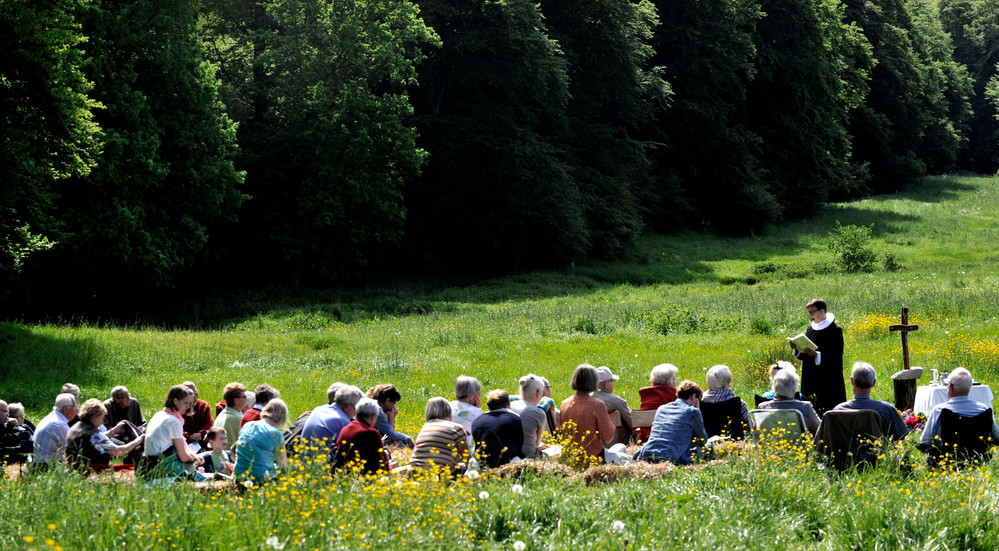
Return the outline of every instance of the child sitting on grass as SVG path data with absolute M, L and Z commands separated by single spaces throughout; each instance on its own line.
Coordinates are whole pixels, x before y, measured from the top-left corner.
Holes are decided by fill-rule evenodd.
M 206 432 L 207 441 L 211 451 L 205 453 L 201 456 L 204 462 L 204 472 L 209 474 L 216 473 L 231 475 L 233 471 L 233 460 L 232 453 L 227 448 L 228 441 L 225 429 L 221 427 L 213 427 Z

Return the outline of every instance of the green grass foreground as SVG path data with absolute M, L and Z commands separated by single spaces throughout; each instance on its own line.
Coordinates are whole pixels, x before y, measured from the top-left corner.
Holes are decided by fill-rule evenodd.
M 881 379 L 874 397 L 891 400 L 889 377 L 901 364 L 899 338 L 886 330 L 904 304 L 921 330 L 909 337 L 914 365 L 946 371 L 962 365 L 994 388 L 999 384 L 999 326 L 996 322 L 999 226 L 999 179 L 980 177 L 929 178 L 910 192 L 830 207 L 814 218 L 773 229 L 762 237 L 728 238 L 698 235 L 646 238 L 627 261 L 579 266 L 570 272 L 529 274 L 444 290 L 401 286 L 350 296 L 317 293 L 274 301 L 245 299 L 232 310 L 258 312 L 209 326 L 149 327 L 0 324 L 0 398 L 24 402 L 36 422 L 47 412 L 62 382 L 73 381 L 82 386 L 82 396 L 106 398 L 114 384 L 126 384 L 150 416 L 159 408 L 169 386 L 190 378 L 213 404 L 226 382 L 269 383 L 279 388 L 294 414 L 322 403 L 326 386 L 337 379 L 365 387 L 393 381 L 403 392 L 399 429 L 416 435 L 427 397 L 452 397 L 454 377 L 464 373 L 477 376 L 487 388 L 516 389 L 517 378 L 531 371 L 550 378 L 558 401 L 570 395 L 569 374 L 581 362 L 610 366 L 623 377 L 615 390 L 637 407 L 637 389 L 647 384 L 650 367 L 666 361 L 680 366 L 680 376 L 703 383 L 706 369 L 719 362 L 732 367 L 735 392 L 747 398 L 766 389 L 766 366 L 777 358 L 790 358 L 784 339 L 806 327 L 805 302 L 816 295 L 825 298 L 846 332 L 846 364 L 860 359 L 874 364 Z M 230 548 L 512 548 L 520 540 L 528 548 L 818 548 L 999 549 L 999 527 L 995 523 L 997 462 L 965 473 L 940 473 L 921 468 L 919 455 L 904 445 L 873 472 L 833 475 L 799 452 L 737 454 L 705 467 L 677 469 L 663 476 L 590 483 L 582 478 L 529 473 L 515 481 L 488 478 L 457 484 L 421 481 L 332 479 L 307 469 L 278 484 L 243 494 L 96 482 L 65 474 L 23 482 L 0 480 L 0 548 L 178 548 L 223 545 Z M 874 224 L 873 246 L 901 261 L 901 270 L 840 274 L 824 243 L 837 220 L 844 224 Z

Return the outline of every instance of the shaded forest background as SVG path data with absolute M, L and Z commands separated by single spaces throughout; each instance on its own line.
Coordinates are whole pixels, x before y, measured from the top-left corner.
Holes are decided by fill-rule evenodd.
M 958 170 L 993 173 L 999 168 L 999 0 L 502 0 L 0 0 L 0 296 L 12 311 L 71 312 L 208 289 L 357 284 L 394 272 L 453 277 L 568 266 L 587 259 L 614 259 L 629 252 L 640 232 L 708 231 L 743 235 L 764 232 L 771 224 L 810 217 L 826 203 L 897 191 L 926 174 Z

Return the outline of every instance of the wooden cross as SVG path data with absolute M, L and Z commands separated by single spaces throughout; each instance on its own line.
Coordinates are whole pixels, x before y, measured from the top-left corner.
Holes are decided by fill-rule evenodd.
M 897 331 L 901 332 L 901 339 L 902 343 L 904 367 L 906 370 L 910 369 L 910 362 L 907 336 L 909 332 L 914 332 L 918 330 L 918 325 L 912 324 L 908 324 L 908 307 L 903 307 L 901 315 L 901 324 L 893 325 L 889 325 L 889 330 L 893 332 Z

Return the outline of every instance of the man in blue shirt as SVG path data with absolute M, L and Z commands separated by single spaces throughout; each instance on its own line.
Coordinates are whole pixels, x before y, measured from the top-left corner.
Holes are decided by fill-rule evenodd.
M 970 399 L 969 395 L 973 384 L 973 379 L 969 371 L 964 368 L 958 368 L 951 372 L 948 378 L 948 401 L 935 407 L 929 415 L 920 443 L 933 446 L 941 430 L 941 413 L 945 408 L 965 417 L 973 417 L 989 409 L 987 405 Z M 999 428 L 993 418 L 990 436 L 993 442 L 999 442 Z
M 700 458 L 707 435 L 699 407 L 703 392 L 700 386 L 686 379 L 677 388 L 677 401 L 657 407 L 649 439 L 635 455 L 634 460 L 659 461 L 668 461 L 678 465 L 688 465 Z
M 333 403 L 315 408 L 309 417 L 302 432 L 302 438 L 312 441 L 312 445 L 319 445 L 321 441 L 325 439 L 331 455 L 335 453 L 336 447 L 336 440 L 339 433 L 351 420 L 355 416 L 357 404 L 364 395 L 357 386 L 343 385 L 336 392 Z
M 870 399 L 870 393 L 876 382 L 877 378 L 875 370 L 868 362 L 856 362 L 853 366 L 850 380 L 853 388 L 854 398 L 836 406 L 834 410 L 872 410 L 879 414 L 886 422 L 889 428 L 889 434 L 892 440 L 901 440 L 908 436 L 909 432 L 898 412 L 893 405 L 886 402 Z
M 39 423 L 34 436 L 34 463 L 40 466 L 44 466 L 64 459 L 65 451 L 69 429 L 69 422 L 76 418 L 78 411 L 76 398 L 71 393 L 62 393 L 57 396 L 53 410 Z

